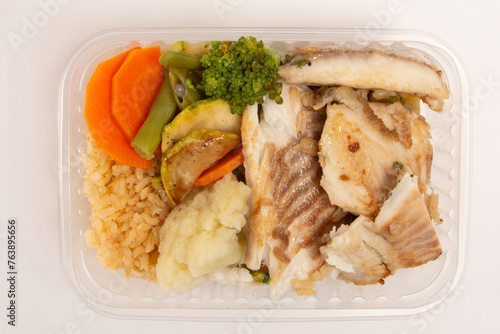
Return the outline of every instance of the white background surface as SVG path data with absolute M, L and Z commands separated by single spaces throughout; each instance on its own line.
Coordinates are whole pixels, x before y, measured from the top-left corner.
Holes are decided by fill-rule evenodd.
M 498 333 L 498 317 L 500 313 L 500 263 L 498 259 L 500 228 L 497 214 L 499 185 L 497 173 L 499 164 L 500 122 L 500 90 L 499 1 L 395 1 L 397 11 L 388 15 L 389 2 L 384 0 L 343 3 L 339 1 L 289 1 L 284 2 L 240 0 L 178 1 L 128 1 L 118 0 L 58 1 L 45 23 L 39 13 L 50 0 L 1 0 L 0 5 L 0 146 L 0 333 L 140 333 L 154 332 L 175 333 L 281 333 L 328 332 L 345 333 L 363 331 L 371 333 Z M 133 321 L 110 319 L 87 309 L 73 294 L 63 279 L 59 263 L 55 162 L 57 149 L 57 90 L 62 69 L 68 57 L 83 40 L 104 29 L 120 27 L 227 27 L 236 26 L 373 28 L 377 27 L 399 29 L 419 29 L 433 33 L 448 42 L 462 58 L 469 70 L 476 107 L 474 111 L 473 162 L 473 188 L 469 264 L 462 284 L 454 296 L 434 311 L 416 317 L 378 320 L 302 323 L 182 322 Z M 17 217 L 19 224 L 17 325 L 14 329 L 6 324 L 7 283 L 5 278 L 6 246 L 6 226 L 8 217 Z M 22 36 L 23 25 L 37 19 L 40 26 L 16 48 L 9 42 L 8 34 L 12 32 Z M 226 12 L 217 14 L 216 4 L 226 4 Z

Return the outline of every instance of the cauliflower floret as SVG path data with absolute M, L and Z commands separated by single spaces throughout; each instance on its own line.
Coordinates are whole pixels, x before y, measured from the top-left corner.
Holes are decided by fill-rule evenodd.
M 197 287 L 209 279 L 208 274 L 241 261 L 244 250 L 244 240 L 239 240 L 238 235 L 246 223 L 246 217 L 249 211 L 248 200 L 250 193 L 250 188 L 243 183 L 237 181 L 233 174 L 229 174 L 215 183 L 199 189 L 193 189 L 180 204 L 171 211 L 161 229 L 159 249 L 160 254 L 157 265 L 157 280 L 160 288 L 166 291 L 177 289 L 184 291 Z
M 249 288 L 255 285 L 260 286 L 261 284 L 254 281 L 253 277 L 249 270 L 245 268 L 235 267 L 228 267 L 212 272 L 207 275 L 210 280 L 223 284 L 241 284 L 248 288 Z

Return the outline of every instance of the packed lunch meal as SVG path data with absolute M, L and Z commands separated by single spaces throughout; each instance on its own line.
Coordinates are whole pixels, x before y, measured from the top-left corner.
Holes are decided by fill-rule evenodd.
M 221 284 L 238 284 L 254 289 L 269 284 L 273 294 L 282 294 L 292 289 L 299 295 L 315 295 L 315 283 L 330 276 L 356 285 L 383 284 L 384 279 L 401 269 L 420 266 L 438 258 L 442 252 L 435 226 L 441 222 L 438 210 L 439 198 L 430 185 L 433 150 L 429 126 L 421 111 L 422 107 L 441 112 L 450 94 L 441 70 L 416 56 L 412 50 L 401 45 L 314 44 L 296 43 L 282 49 L 249 36 L 235 41 L 155 43 L 151 45 L 131 47 L 98 64 L 87 85 L 84 113 L 88 129 L 87 148 L 82 157 L 85 165 L 84 189 L 91 206 L 91 227 L 84 233 L 88 246 L 95 249 L 99 264 L 128 278 L 141 278 L 157 283 L 162 290 L 189 290 L 211 281 Z

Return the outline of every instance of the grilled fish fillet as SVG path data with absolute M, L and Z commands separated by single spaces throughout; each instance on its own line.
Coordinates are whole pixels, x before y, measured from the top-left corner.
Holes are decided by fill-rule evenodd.
M 314 148 L 321 135 L 326 114 L 305 107 L 303 101 L 310 98 L 311 91 L 307 88 L 284 85 L 282 95 L 284 102 L 281 106 L 268 99 L 262 106 L 262 110 L 256 105 L 248 107 L 243 114 L 242 127 L 242 140 L 247 183 L 252 188 L 251 201 L 251 216 L 248 224 L 245 263 L 251 269 L 258 270 L 263 263 L 270 271 L 272 292 L 282 294 L 295 282 L 307 281 L 326 264 L 320 253 L 319 248 L 324 245 L 323 236 L 328 235 L 335 223 L 345 215 L 342 210 L 331 204 L 325 191 L 320 187 L 321 168 Z
M 298 67 L 293 62 L 280 67 L 279 74 L 284 81 L 290 84 L 320 86 L 346 86 L 363 89 L 380 89 L 405 93 L 418 96 L 434 110 L 441 111 L 444 105 L 444 100 L 449 97 L 449 91 L 441 76 L 441 72 L 434 67 L 416 59 L 391 54 L 376 50 L 334 50 L 329 51 L 298 55 L 297 59 L 302 58 L 309 60 L 309 64 Z
M 405 108 L 398 102 L 392 104 L 378 103 L 369 103 L 350 87 L 336 88 L 335 97 L 339 104 L 328 104 L 327 109 L 327 120 L 319 144 L 319 157 L 323 172 L 321 184 L 328 194 L 332 204 L 352 213 L 374 218 L 402 175 L 407 172 L 417 176 L 420 190 L 427 197 L 427 185 L 430 180 L 430 175 L 433 153 L 428 125 L 422 116 Z
M 366 284 L 383 283 L 383 279 L 399 269 L 419 266 L 439 257 L 442 251 L 439 240 L 417 185 L 412 179 L 409 174 L 405 174 L 393 191 L 390 197 L 384 204 L 375 220 L 360 215 L 350 226 L 343 225 L 338 231 L 331 232 L 331 239 L 327 245 L 322 247 L 321 251 L 328 263 L 341 271 L 339 277 L 347 281 L 362 285 Z

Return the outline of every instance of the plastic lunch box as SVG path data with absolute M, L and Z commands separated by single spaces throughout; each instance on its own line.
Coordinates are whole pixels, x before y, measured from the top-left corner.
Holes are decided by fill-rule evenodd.
M 59 168 L 58 183 L 60 259 L 62 270 L 69 285 L 80 299 L 93 310 L 109 316 L 123 318 L 165 320 L 230 320 L 234 319 L 285 320 L 326 320 L 413 315 L 430 310 L 455 294 L 465 271 L 467 260 L 471 194 L 471 118 L 470 83 L 465 67 L 457 55 L 446 43 L 432 35 L 423 32 L 390 30 L 372 31 L 335 29 L 199 28 L 160 28 L 134 29 L 107 30 L 90 37 L 72 54 L 62 74 L 59 92 L 59 145 L 58 150 Z M 82 233 L 90 227 L 90 206 L 83 192 L 83 177 L 84 169 L 79 156 L 86 149 L 85 135 L 88 130 L 83 115 L 86 85 L 98 63 L 132 44 L 148 45 L 156 41 L 172 43 L 178 40 L 196 41 L 233 40 L 251 34 L 278 48 L 286 48 L 289 43 L 333 43 L 337 45 L 349 43 L 388 45 L 400 42 L 426 61 L 441 68 L 451 94 L 442 113 L 436 113 L 424 108 L 423 113 L 430 125 L 434 150 L 431 184 L 432 188 L 440 197 L 440 214 L 444 222 L 436 227 L 444 252 L 438 259 L 418 268 L 400 270 L 386 280 L 385 285 L 358 286 L 329 278 L 316 284 L 317 295 L 298 297 L 293 292 L 280 296 L 272 296 L 268 287 L 250 290 L 237 286 L 210 283 L 188 292 L 162 292 L 156 284 L 138 279 L 123 279 L 120 272 L 114 273 L 98 265 L 95 252 L 87 247 Z

